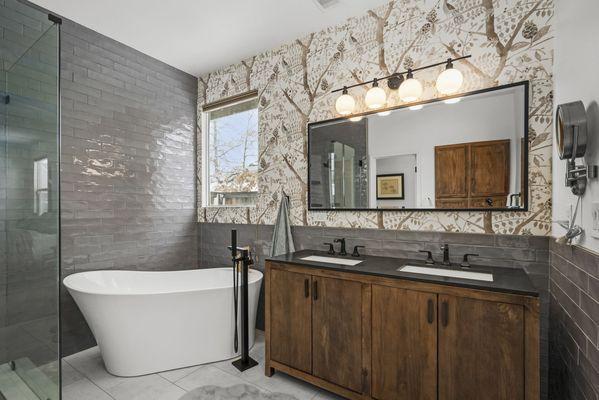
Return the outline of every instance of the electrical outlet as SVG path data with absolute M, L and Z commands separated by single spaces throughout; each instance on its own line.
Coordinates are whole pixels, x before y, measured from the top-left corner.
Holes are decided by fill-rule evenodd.
M 591 206 L 592 210 L 592 223 L 591 236 L 595 238 L 599 239 L 599 202 L 593 202 Z

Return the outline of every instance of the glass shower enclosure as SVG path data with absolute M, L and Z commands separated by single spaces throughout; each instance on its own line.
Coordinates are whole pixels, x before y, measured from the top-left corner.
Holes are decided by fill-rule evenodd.
M 0 42 L 0 303 L 0 400 L 25 399 L 59 400 L 60 396 L 59 317 L 59 259 L 60 255 L 59 196 L 59 83 L 60 21 L 20 2 L 1 2 L 0 7 L 2 35 Z

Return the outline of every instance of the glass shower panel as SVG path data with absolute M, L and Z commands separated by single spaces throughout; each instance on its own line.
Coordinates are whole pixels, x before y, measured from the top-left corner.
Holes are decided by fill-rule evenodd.
M 333 208 L 355 207 L 354 167 L 355 163 L 355 150 L 352 146 L 336 141 L 332 141 L 330 145 L 329 160 L 329 181 L 330 185 L 329 189 L 330 203 Z
M 59 276 L 59 25 L 51 25 L 34 43 L 12 62 L 8 63 L 4 59 L 2 75 L 3 93 L 0 169 L 0 214 L 0 240 L 0 285 L 0 376 L 0 399 L 43 399 L 58 400 L 60 395 L 58 282 Z M 38 17 L 47 23 L 46 14 Z

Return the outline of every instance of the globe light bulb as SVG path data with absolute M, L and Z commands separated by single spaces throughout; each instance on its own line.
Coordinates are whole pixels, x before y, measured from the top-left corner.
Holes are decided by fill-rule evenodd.
M 344 88 L 342 94 L 336 101 L 335 107 L 338 113 L 343 116 L 350 115 L 354 111 L 355 107 L 355 101 L 352 96 L 348 94 L 347 88 Z
M 379 87 L 376 79 L 374 79 L 372 88 L 367 91 L 365 98 L 365 103 L 368 108 L 373 109 L 379 108 L 383 107 L 386 103 L 387 98 L 386 93 L 383 89 Z
M 453 62 L 449 61 L 446 68 L 438 77 L 436 83 L 436 87 L 439 93 L 443 95 L 450 95 L 454 94 L 458 92 L 462 85 L 464 80 L 463 75 L 459 70 L 454 68 L 452 63 Z
M 404 102 L 413 102 L 417 100 L 422 96 L 423 90 L 422 84 L 417 80 L 413 76 L 412 72 L 409 71 L 406 79 L 399 88 L 399 95 L 400 99 Z

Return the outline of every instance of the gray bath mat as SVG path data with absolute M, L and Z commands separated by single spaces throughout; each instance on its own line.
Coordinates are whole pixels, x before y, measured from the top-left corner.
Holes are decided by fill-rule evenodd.
M 196 388 L 179 399 L 182 400 L 299 400 L 295 397 L 290 395 L 279 393 L 270 393 L 259 390 L 252 386 L 244 384 L 240 384 L 230 387 L 222 387 L 210 385 Z

